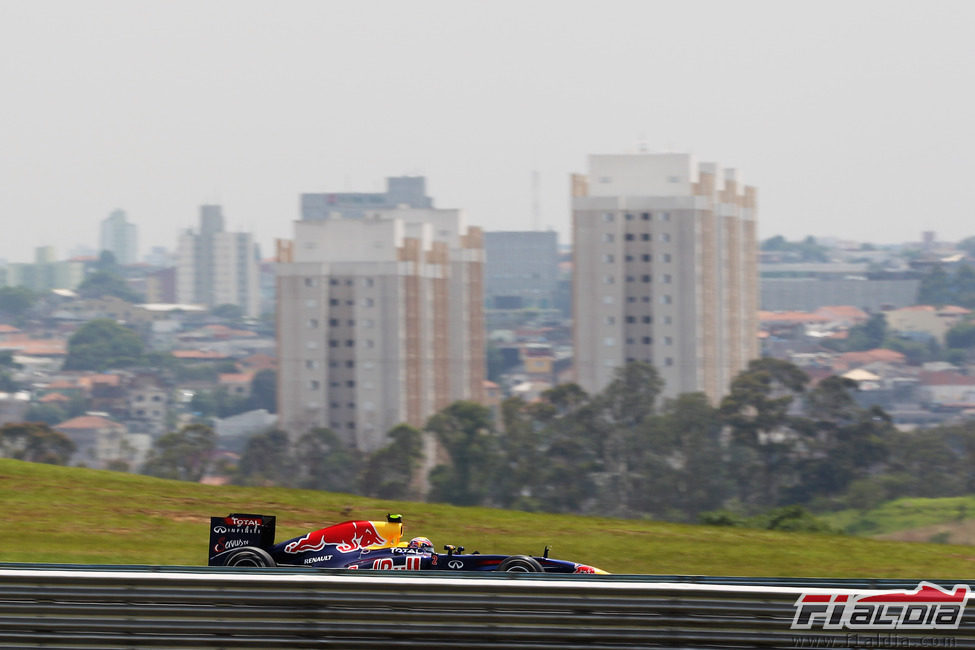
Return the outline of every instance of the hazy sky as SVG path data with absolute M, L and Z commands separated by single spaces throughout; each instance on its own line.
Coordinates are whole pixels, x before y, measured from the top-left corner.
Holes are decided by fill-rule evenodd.
M 199 204 L 221 202 L 230 228 L 254 231 L 267 256 L 274 237 L 290 237 L 302 191 L 381 191 L 386 175 L 425 174 L 437 207 L 464 207 L 471 223 L 489 230 L 530 228 L 532 220 L 532 171 L 541 173 L 541 225 L 569 233 L 568 173 L 585 170 L 587 154 L 632 151 L 643 141 L 650 151 L 682 151 L 741 170 L 745 182 L 758 186 L 760 236 L 832 235 L 879 242 L 914 240 L 927 228 L 949 241 L 975 234 L 975 2 L 814 2 L 565 2 L 475 2 L 173 1 L 0 1 L 0 258 L 28 262 L 35 246 L 54 244 L 60 257 L 76 244 L 98 245 L 98 222 L 119 207 L 140 227 L 140 251 L 159 244 L 174 249 L 178 230 L 196 225 Z

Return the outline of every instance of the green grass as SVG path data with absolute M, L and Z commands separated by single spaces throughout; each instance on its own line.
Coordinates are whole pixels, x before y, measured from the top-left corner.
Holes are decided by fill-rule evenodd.
M 954 523 L 975 517 L 975 496 L 930 498 L 904 498 L 884 503 L 877 507 L 868 511 L 850 509 L 819 516 L 825 521 L 836 528 L 854 534 L 875 535 L 891 533 L 934 525 Z
M 205 565 L 209 517 L 240 511 L 278 516 L 278 541 L 324 525 L 354 518 L 381 519 L 388 512 L 403 513 L 408 535 L 426 535 L 439 547 L 448 542 L 486 553 L 540 554 L 546 544 L 552 544 L 554 557 L 589 563 L 615 573 L 924 578 L 964 578 L 975 575 L 975 551 L 971 547 L 882 541 L 855 537 L 805 534 L 534 513 L 379 500 L 340 494 L 273 488 L 214 487 L 112 472 L 32 464 L 0 458 L 0 561 L 70 563 L 177 565 Z

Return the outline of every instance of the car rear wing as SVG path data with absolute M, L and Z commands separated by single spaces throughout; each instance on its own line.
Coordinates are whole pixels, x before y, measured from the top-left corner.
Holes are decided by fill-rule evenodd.
M 210 517 L 210 534 L 208 566 L 216 566 L 224 564 L 220 558 L 227 551 L 246 546 L 251 546 L 268 550 L 274 545 L 275 529 L 275 516 L 271 516 L 255 514 L 241 514 L 237 513 L 222 517 Z

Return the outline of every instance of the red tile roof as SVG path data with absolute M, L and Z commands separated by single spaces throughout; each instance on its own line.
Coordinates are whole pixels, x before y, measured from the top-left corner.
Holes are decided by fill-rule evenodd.
M 112 428 L 124 428 L 121 424 L 100 416 L 90 415 L 83 415 L 68 420 L 59 424 L 55 425 L 55 429 L 99 429 L 111 427 Z

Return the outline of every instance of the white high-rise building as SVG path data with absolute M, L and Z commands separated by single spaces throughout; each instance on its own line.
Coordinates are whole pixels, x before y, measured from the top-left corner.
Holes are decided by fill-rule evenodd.
M 430 415 L 457 399 L 484 401 L 483 238 L 480 228 L 468 227 L 460 210 L 405 207 L 391 207 L 346 214 L 341 208 L 308 216 L 295 222 L 294 241 L 279 242 L 277 282 L 279 426 L 296 437 L 315 427 L 329 427 L 361 450 L 374 450 L 386 443 L 386 433 L 402 421 L 420 427 Z
M 99 246 L 101 251 L 108 251 L 113 254 L 117 263 L 123 265 L 135 264 L 138 260 L 137 239 L 138 226 L 128 222 L 124 210 L 115 210 L 107 217 L 101 221 Z
M 702 390 L 714 403 L 726 394 L 731 379 L 758 355 L 757 329 L 757 287 L 756 190 L 741 184 L 735 169 L 719 170 L 715 163 L 696 163 L 689 154 L 590 155 L 588 175 L 573 175 L 572 190 L 574 263 L 573 278 L 575 366 L 578 383 L 589 392 L 599 391 L 611 381 L 615 369 L 633 360 L 653 363 L 666 383 L 665 396 Z
M 178 302 L 190 304 L 201 304 L 210 307 L 225 304 L 238 305 L 247 317 L 259 316 L 259 281 L 258 252 L 251 233 L 225 232 L 221 205 L 205 205 L 201 207 L 199 233 L 188 229 L 179 235 L 176 293 Z

